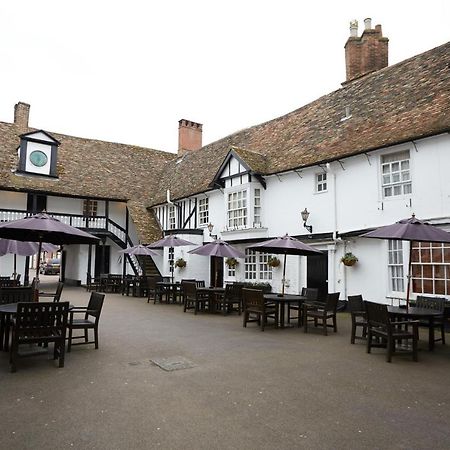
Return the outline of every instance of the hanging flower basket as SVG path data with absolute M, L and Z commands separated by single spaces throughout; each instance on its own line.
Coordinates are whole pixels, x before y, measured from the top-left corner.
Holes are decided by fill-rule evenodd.
M 175 263 L 175 267 L 180 268 L 180 269 L 186 267 L 186 261 L 182 258 L 178 258 Z
M 357 261 L 358 263 L 358 258 L 350 252 L 348 252 L 341 258 L 341 262 L 346 266 L 353 266 Z
M 278 267 L 280 264 L 280 260 L 276 257 L 272 257 L 272 256 L 268 258 L 268 263 L 267 261 L 268 266 L 273 267 Z
M 236 268 L 236 267 L 239 263 L 236 258 L 230 257 L 225 260 L 225 264 L 230 268 Z

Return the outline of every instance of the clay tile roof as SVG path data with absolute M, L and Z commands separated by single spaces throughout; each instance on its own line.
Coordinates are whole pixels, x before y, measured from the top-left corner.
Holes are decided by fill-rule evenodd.
M 173 154 L 135 146 L 81 138 L 48 132 L 53 137 L 59 141 L 57 169 L 58 179 L 30 176 L 18 176 L 13 171 L 18 167 L 18 156 L 17 149 L 20 143 L 20 136 L 25 132 L 14 124 L 0 122 L 0 188 L 27 191 L 31 190 L 73 196 L 127 200 L 133 220 L 137 226 L 142 241 L 150 242 L 160 237 L 160 231 L 155 219 L 146 209 L 146 204 L 155 191 L 158 183 L 158 175 L 165 165 L 167 161 L 174 158 Z M 37 131 L 30 128 L 26 132 Z
M 166 166 L 162 186 L 172 189 L 173 199 L 185 197 L 207 190 L 230 148 L 234 148 L 248 165 L 266 175 L 282 172 L 342 158 L 390 145 L 440 133 L 450 130 L 450 42 L 441 46 L 348 83 L 343 87 L 286 115 L 256 126 L 237 132 L 188 155 L 177 164 L 172 161 Z M 165 199 L 165 190 L 156 194 L 154 204 L 163 203 Z

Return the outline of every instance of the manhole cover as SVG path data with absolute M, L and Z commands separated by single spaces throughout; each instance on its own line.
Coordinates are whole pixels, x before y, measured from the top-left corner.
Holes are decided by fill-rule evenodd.
M 158 366 L 162 369 L 166 371 L 171 371 L 192 368 L 197 365 L 183 357 L 175 356 L 176 357 L 164 358 L 156 358 L 149 360 Z

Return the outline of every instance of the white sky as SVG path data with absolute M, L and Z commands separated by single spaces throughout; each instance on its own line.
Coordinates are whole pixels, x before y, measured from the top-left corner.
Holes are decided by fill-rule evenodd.
M 0 2 L 0 121 L 13 122 L 13 104 L 23 101 L 31 104 L 30 126 L 55 132 L 173 151 L 177 150 L 178 120 L 183 118 L 203 123 L 203 144 L 209 143 L 236 131 L 280 116 L 338 88 L 345 77 L 344 45 L 349 35 L 349 20 L 358 19 L 360 35 L 364 27 L 363 18 L 372 17 L 372 25 L 381 24 L 384 36 L 389 38 L 389 63 L 393 64 L 447 42 L 450 35 L 450 2 L 446 0 L 340 0 L 318 0 L 311 2 L 296 0 L 141 0 L 16 0 Z

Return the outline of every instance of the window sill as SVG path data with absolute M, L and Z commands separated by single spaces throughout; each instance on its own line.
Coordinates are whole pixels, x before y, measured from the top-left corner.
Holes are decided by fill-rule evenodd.
M 256 228 L 246 228 L 230 230 L 222 230 L 220 235 L 225 236 L 236 237 L 239 235 L 245 235 L 245 237 L 248 237 L 248 235 L 255 235 L 259 236 L 264 237 L 268 235 L 268 228 L 263 227 L 260 227 Z

